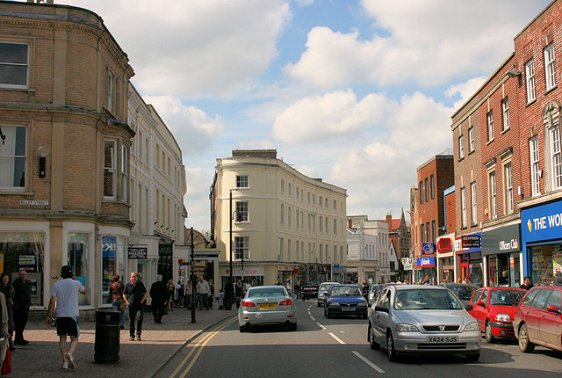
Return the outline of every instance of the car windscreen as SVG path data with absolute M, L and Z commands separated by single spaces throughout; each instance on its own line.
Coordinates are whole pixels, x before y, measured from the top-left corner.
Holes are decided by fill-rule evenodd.
M 408 289 L 406 290 L 398 290 L 394 299 L 394 308 L 398 310 L 423 310 L 427 309 L 446 310 L 462 310 L 463 306 L 453 294 L 447 290 L 429 289 Z
M 460 286 L 462 285 L 456 286 L 457 285 L 453 286 L 448 286 L 448 288 L 452 291 L 462 300 L 469 300 L 474 292 L 474 288 L 473 288 L 469 286 Z
M 248 294 L 248 298 L 270 297 L 282 297 L 286 296 L 285 290 L 282 288 L 251 288 Z
M 330 287 L 336 285 L 334 284 L 321 284 L 319 288 L 319 290 L 323 290 L 325 291 L 329 290 Z
M 335 297 L 348 296 L 362 296 L 362 295 L 358 287 L 354 287 L 343 286 L 339 287 L 334 287 L 331 291 L 331 295 L 332 297 L 337 296 Z
M 490 305 L 494 305 L 517 306 L 522 298 L 526 293 L 522 291 L 495 290 L 491 292 L 490 301 Z

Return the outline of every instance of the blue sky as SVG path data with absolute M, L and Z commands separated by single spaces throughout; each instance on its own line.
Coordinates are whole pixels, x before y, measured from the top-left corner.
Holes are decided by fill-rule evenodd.
M 230 156 L 234 148 L 277 148 L 279 157 L 303 173 L 348 189 L 348 215 L 365 214 L 371 219 L 382 219 L 388 211 L 398 218 L 401 208 L 409 209 L 409 187 L 416 185 L 416 168 L 431 157 L 453 146 L 449 119 L 455 111 L 513 51 L 513 38 L 551 1 L 545 0 L 247 0 L 54 0 L 58 4 L 73 5 L 92 10 L 103 18 L 106 26 L 129 57 L 136 74 L 132 81 L 147 103 L 153 104 L 180 144 L 186 169 L 188 192 L 184 202 L 189 213 L 187 225 L 203 231 L 210 229 L 208 191 L 212 182 L 216 159 Z

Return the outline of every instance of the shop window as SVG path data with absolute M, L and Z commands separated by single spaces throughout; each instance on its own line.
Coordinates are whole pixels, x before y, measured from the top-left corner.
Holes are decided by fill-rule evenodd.
M 125 273 L 125 255 L 127 244 L 127 240 L 121 237 L 108 235 L 102 236 L 102 244 L 101 248 L 102 262 L 101 280 L 102 284 L 101 291 L 102 303 L 108 303 L 109 286 L 112 283 L 113 275 L 118 274 L 122 277 L 123 282 L 126 282 L 127 276 Z
M 68 263 L 72 268 L 76 280 L 80 281 L 84 287 L 88 288 L 90 284 L 89 273 L 90 263 L 89 265 L 90 257 L 90 235 L 86 233 L 70 233 L 68 236 L 68 256 L 67 254 Z M 79 305 L 89 305 L 90 303 L 89 294 L 79 294 Z
M 26 180 L 26 137 L 27 131 L 26 127 L 20 126 L 0 126 L 0 189 L 24 191 Z

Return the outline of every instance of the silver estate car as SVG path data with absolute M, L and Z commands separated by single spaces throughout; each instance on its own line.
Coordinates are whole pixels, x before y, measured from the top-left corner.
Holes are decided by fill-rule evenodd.
M 238 319 L 240 332 L 244 332 L 253 326 L 278 324 L 284 325 L 290 330 L 297 330 L 296 307 L 294 301 L 283 286 L 271 286 L 258 286 L 249 288 L 241 302 L 238 313 Z
M 340 285 L 340 283 L 338 282 L 322 282 L 319 286 L 318 290 L 317 299 L 317 307 L 321 307 L 324 306 L 325 298 L 326 293 L 327 293 L 332 286 L 336 285 Z
M 393 285 L 385 288 L 380 294 L 369 319 L 368 334 L 368 340 L 372 349 L 378 349 L 382 346 L 386 350 L 389 361 L 396 361 L 398 355 L 412 354 L 412 355 L 433 353 L 439 354 L 448 353 L 465 355 L 468 361 L 476 361 L 480 358 L 481 344 L 481 336 L 478 323 L 472 316 L 468 314 L 459 298 L 443 286 L 419 285 Z

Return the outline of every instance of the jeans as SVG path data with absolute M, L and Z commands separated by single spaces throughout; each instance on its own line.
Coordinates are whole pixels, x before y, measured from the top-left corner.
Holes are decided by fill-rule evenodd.
M 205 309 L 208 309 L 208 296 L 205 292 L 205 294 L 197 294 L 198 298 L 198 307 L 200 311 L 204 305 Z
M 136 329 L 136 336 L 140 336 L 142 332 L 143 312 L 142 305 L 129 305 L 130 336 L 133 337 L 135 336 L 135 327 Z
M 122 300 L 117 300 L 112 302 L 112 307 L 114 311 L 119 311 L 120 313 L 120 318 L 119 316 L 120 323 L 119 321 L 120 327 L 124 327 L 124 312 L 120 307 L 122 303 Z

